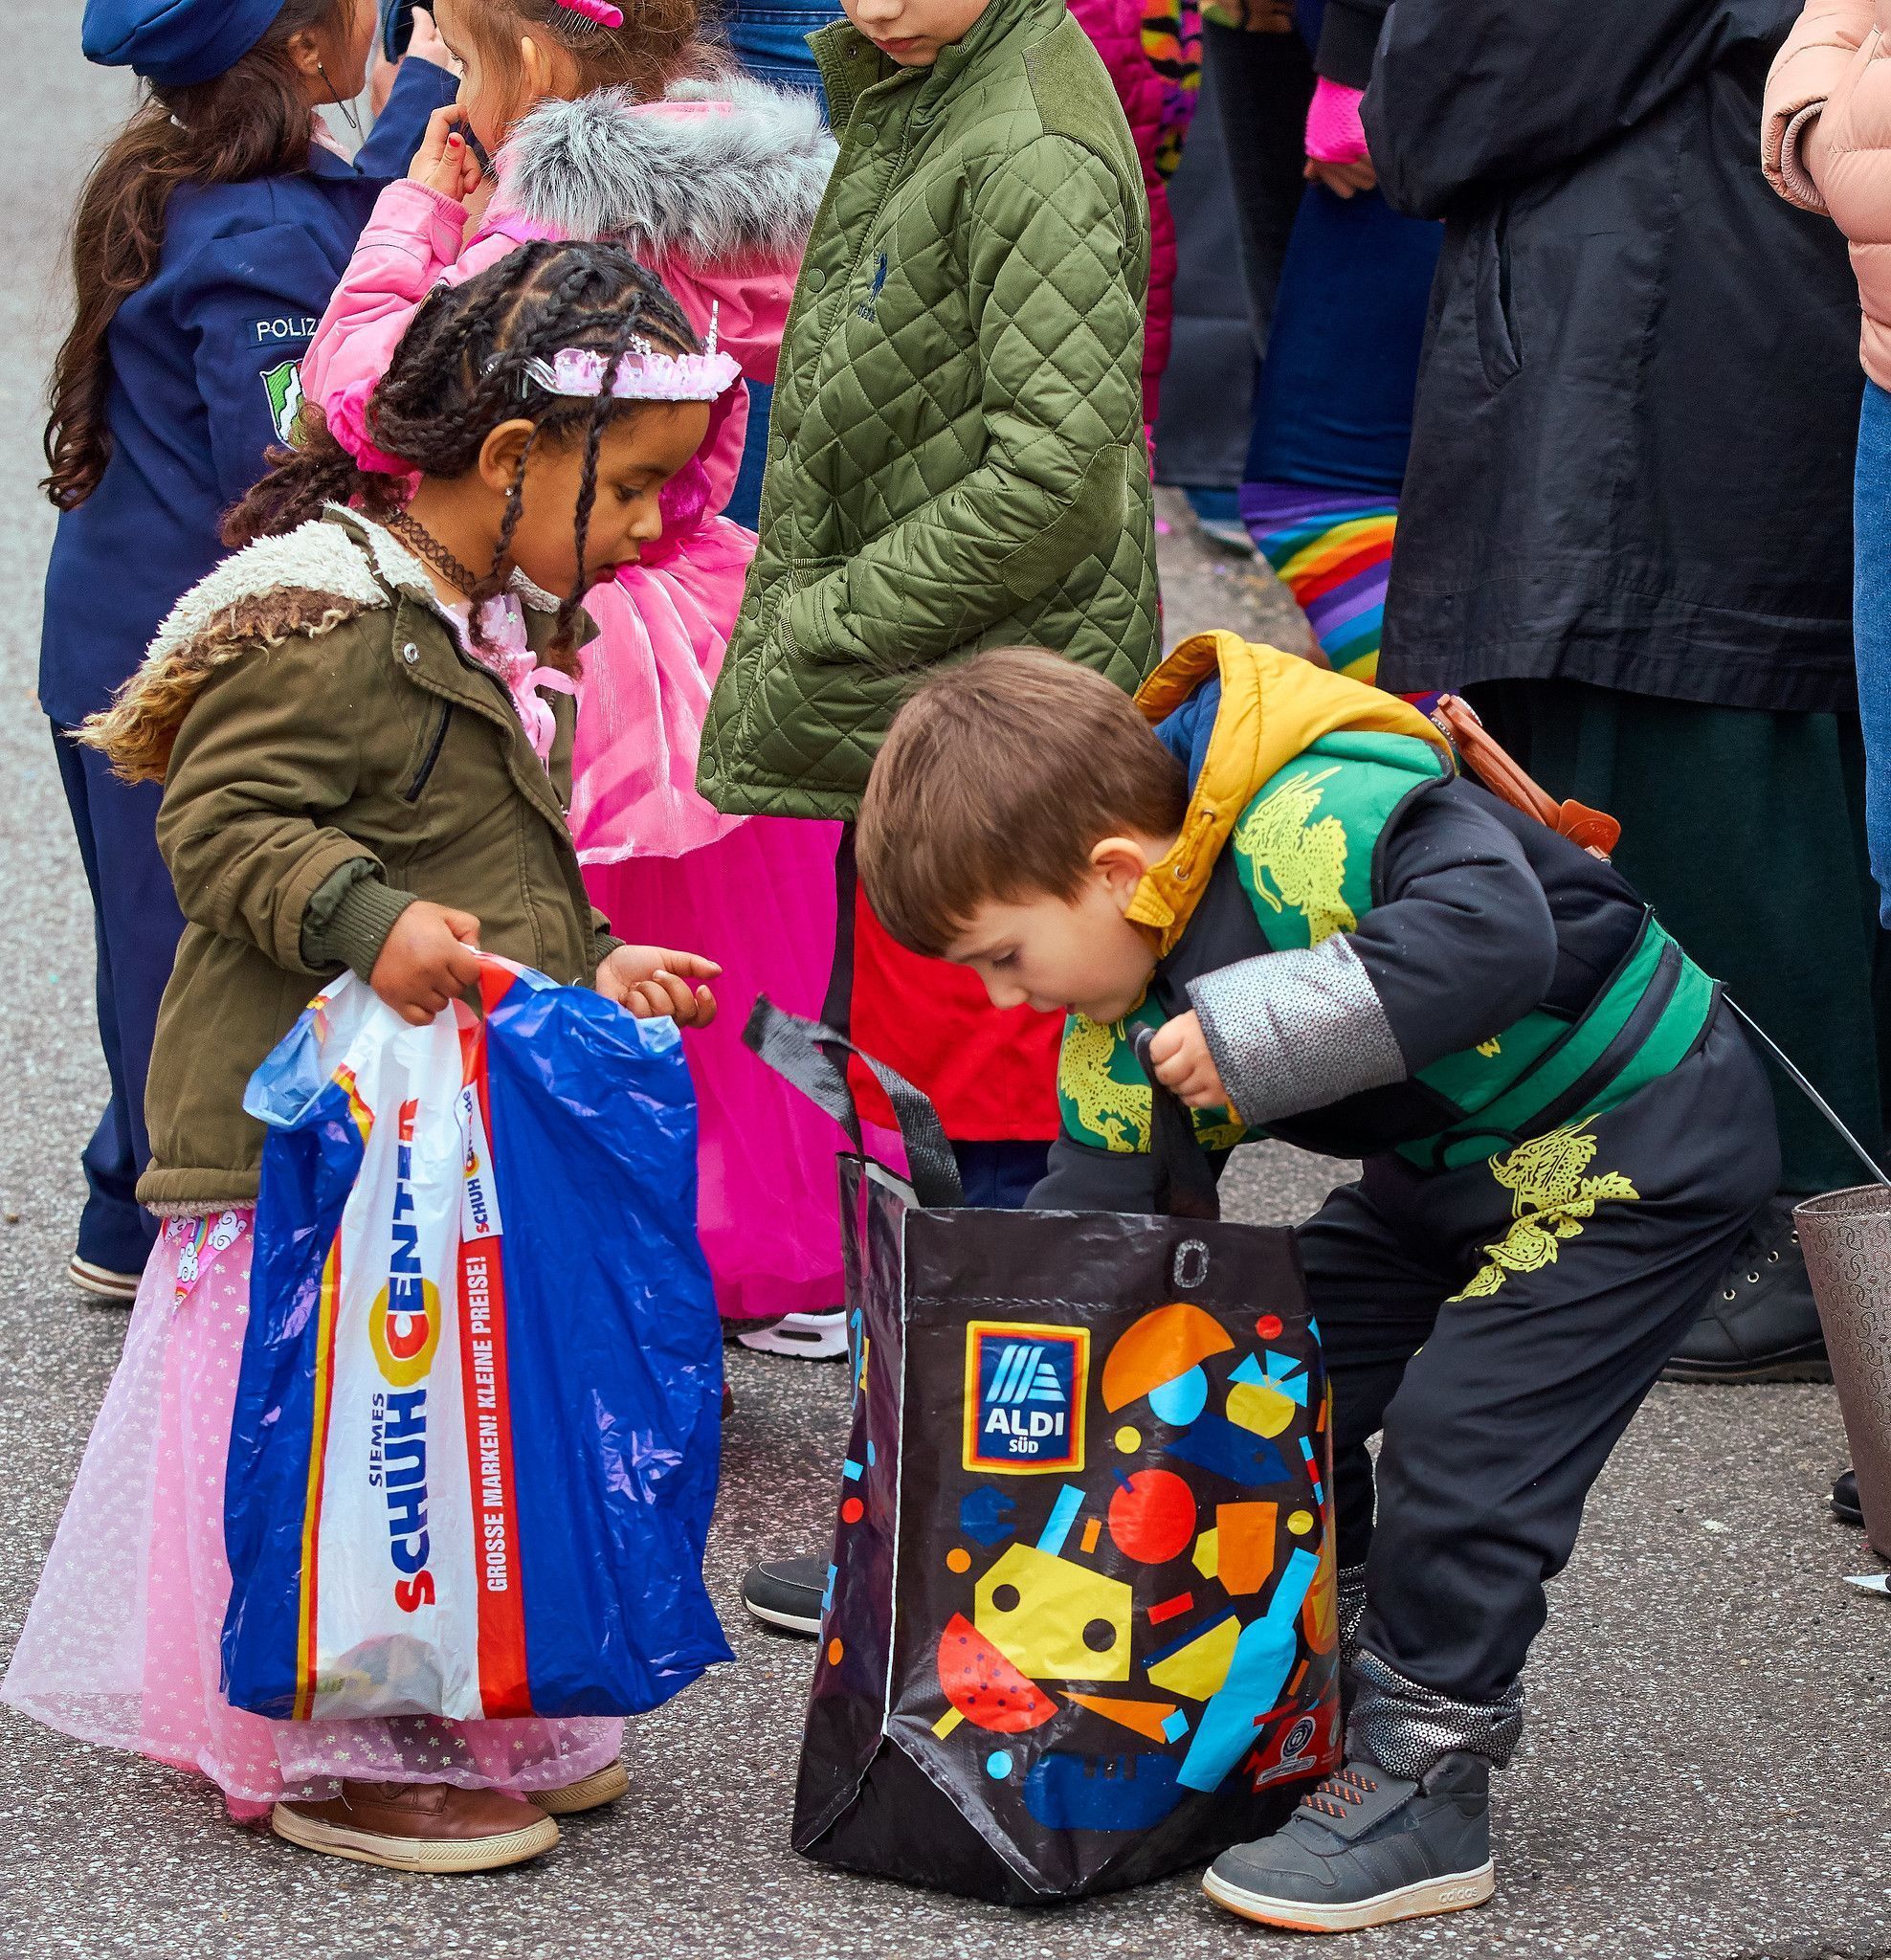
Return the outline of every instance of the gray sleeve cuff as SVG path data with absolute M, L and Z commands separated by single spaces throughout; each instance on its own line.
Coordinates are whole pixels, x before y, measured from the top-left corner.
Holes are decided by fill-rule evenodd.
M 1335 934 L 1316 947 L 1251 957 L 1190 982 L 1189 991 L 1212 1054 L 1240 1121 L 1256 1126 L 1406 1079 L 1408 1068 L 1372 982 L 1346 936 Z
M 310 900 L 300 926 L 301 952 L 306 965 L 319 971 L 343 965 L 367 980 L 386 941 L 399 916 L 415 901 L 415 895 L 387 885 L 374 859 L 363 857 L 348 860 L 326 879 Z

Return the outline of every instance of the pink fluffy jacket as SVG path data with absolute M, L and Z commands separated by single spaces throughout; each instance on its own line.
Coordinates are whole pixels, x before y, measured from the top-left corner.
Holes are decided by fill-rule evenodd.
M 1768 177 L 1784 197 L 1808 211 L 1828 212 L 1848 239 L 1862 307 L 1861 356 L 1867 374 L 1881 387 L 1891 388 L 1891 0 L 1810 0 L 1773 62 L 1765 96 L 1762 162 Z M 1820 132 L 1817 145 L 1807 144 L 1815 122 Z
M 321 407 L 339 439 L 366 463 L 374 459 L 363 422 L 367 401 L 413 313 L 434 284 L 464 281 L 532 237 L 620 240 L 669 288 L 701 335 L 715 313 L 720 345 L 757 382 L 771 384 L 801 253 L 833 167 L 834 145 L 811 97 L 737 78 L 677 85 L 663 101 L 638 104 L 626 91 L 603 90 L 571 102 L 542 102 L 516 129 L 498 156 L 499 188 L 473 243 L 462 243 L 467 212 L 455 201 L 403 180 L 384 189 L 300 368 L 304 395 Z M 746 409 L 739 397 L 700 457 L 710 479 L 712 510 L 724 502 L 741 459 Z

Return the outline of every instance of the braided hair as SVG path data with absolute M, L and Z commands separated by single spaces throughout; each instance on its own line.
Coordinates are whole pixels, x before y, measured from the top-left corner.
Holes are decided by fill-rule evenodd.
M 533 379 L 527 366 L 571 346 L 601 353 L 610 374 L 635 341 L 678 356 L 701 351 L 697 336 L 676 300 L 626 250 L 611 244 L 540 242 L 525 245 L 459 286 L 435 287 L 417 310 L 367 406 L 366 426 L 371 443 L 424 475 L 455 479 L 473 469 L 488 434 L 505 421 L 523 418 L 534 425 L 513 475 L 492 563 L 468 599 L 476 640 L 484 601 L 503 590 L 505 560 L 521 515 L 525 469 L 538 443 L 583 442 L 583 466 L 575 516 L 578 583 L 561 603 L 548 658 L 574 672 L 574 641 L 585 587 L 584 553 L 594 502 L 600 448 L 609 425 L 643 405 L 610 396 L 569 397 L 551 393 Z M 268 452 L 271 470 L 224 520 L 224 542 L 235 546 L 293 529 L 332 502 L 349 503 L 371 517 L 389 514 L 406 500 L 404 479 L 360 468 L 311 404 L 303 407 L 296 446 Z

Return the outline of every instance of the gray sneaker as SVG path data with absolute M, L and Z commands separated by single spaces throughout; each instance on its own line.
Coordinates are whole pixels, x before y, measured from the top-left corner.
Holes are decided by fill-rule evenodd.
M 1353 1759 L 1308 1793 L 1284 1826 L 1269 1838 L 1225 1851 L 1203 1878 L 1204 1890 L 1212 1901 L 1252 1921 L 1296 1930 L 1340 1932 L 1479 1905 L 1492 1896 L 1494 1885 L 1488 1821 L 1488 1765 L 1482 1758 L 1456 1752 L 1440 1760 L 1419 1783 L 1393 1776 L 1365 1758 Z

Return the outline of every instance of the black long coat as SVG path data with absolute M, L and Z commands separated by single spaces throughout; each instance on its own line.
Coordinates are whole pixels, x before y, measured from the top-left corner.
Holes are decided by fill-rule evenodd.
M 1634 692 L 1744 707 L 1817 710 L 1852 707 L 1850 493 L 1859 399 L 1857 292 L 1836 228 L 1787 206 L 1764 182 L 1757 158 L 1762 89 L 1769 58 L 1799 11 L 1799 0 L 1396 0 L 1381 37 L 1364 113 L 1372 155 L 1391 203 L 1445 222 L 1387 607 L 1380 683 L 1406 692 L 1503 678 L 1568 678 Z

